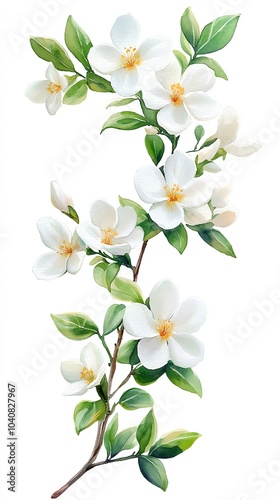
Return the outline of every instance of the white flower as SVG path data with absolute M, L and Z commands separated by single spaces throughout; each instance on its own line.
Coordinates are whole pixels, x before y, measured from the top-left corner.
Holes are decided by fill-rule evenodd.
M 177 59 L 173 59 L 165 69 L 156 73 L 157 82 L 147 90 L 143 89 L 143 96 L 146 106 L 151 109 L 160 110 L 157 116 L 158 123 L 162 127 L 170 134 L 178 135 L 186 129 L 192 121 L 191 116 L 197 120 L 208 120 L 217 116 L 219 109 L 215 100 L 205 93 L 215 85 L 215 76 L 213 71 L 206 66 L 201 64 L 195 64 L 188 67 L 182 76 L 181 69 Z
M 228 153 L 240 157 L 245 157 L 255 153 L 263 146 L 253 139 L 237 139 L 238 132 L 240 127 L 239 119 L 237 111 L 231 107 L 227 107 L 222 112 L 219 118 L 217 131 L 210 139 L 216 138 L 216 141 L 209 146 L 201 150 L 198 155 L 198 159 L 200 163 L 206 160 L 211 160 L 220 148 L 224 149 Z M 207 170 L 207 164 L 203 169 Z
M 180 223 L 184 222 L 184 208 L 200 207 L 210 200 L 212 193 L 212 185 L 208 185 L 202 178 L 195 178 L 196 170 L 194 162 L 187 154 L 176 152 L 168 158 L 164 167 L 164 176 L 157 167 L 151 165 L 142 167 L 136 172 L 135 179 L 135 188 L 140 198 L 147 203 L 152 203 L 149 213 L 153 221 L 164 229 L 171 229 L 177 227 Z
M 51 115 L 55 115 L 59 108 L 61 107 L 62 103 L 63 92 L 66 88 L 68 84 L 67 80 L 64 75 L 58 72 L 51 62 L 46 72 L 46 76 L 47 80 L 37 81 L 30 84 L 27 88 L 25 94 L 32 102 L 37 103 L 45 103 L 47 111 Z
M 146 306 L 142 304 L 136 303 L 128 305 L 124 317 L 124 325 L 126 332 L 135 337 L 142 338 L 138 344 L 138 355 L 141 362 L 147 369 L 156 369 L 166 365 L 170 359 L 175 365 L 186 368 L 195 366 L 203 359 L 204 353 L 204 349 L 202 343 L 190 334 L 198 331 L 203 324 L 206 318 L 206 306 L 199 298 L 190 298 L 179 304 L 179 292 L 173 283 L 168 280 L 162 280 L 155 285 L 150 295 L 150 309 Z
M 80 239 L 75 231 L 72 236 L 68 228 L 62 223 L 50 217 L 43 217 L 38 220 L 37 225 L 43 243 L 52 250 L 52 251 L 42 255 L 36 261 L 33 266 L 33 272 L 38 279 L 48 280 L 57 278 L 68 272 L 71 274 L 76 274 L 79 270 L 84 259 L 86 247 Z
M 89 343 L 81 350 L 80 360 L 72 359 L 65 361 L 61 363 L 61 372 L 66 381 L 70 384 L 64 393 L 64 395 L 81 395 L 85 393 L 90 389 L 99 385 L 105 372 L 106 366 L 102 353 L 93 343 Z
M 92 205 L 90 211 L 91 222 L 83 222 L 77 226 L 77 231 L 79 235 L 89 248 L 99 251 L 99 250 L 108 252 L 113 255 L 123 255 L 129 252 L 143 241 L 144 233 L 141 227 L 135 227 L 137 223 L 137 216 L 135 211 L 131 206 L 119 207 L 116 212 L 115 208 L 104 200 L 97 200 Z
M 70 197 L 63 192 L 60 187 L 56 181 L 52 181 L 51 184 L 51 201 L 54 207 L 61 211 L 62 212 L 68 213 L 69 211 L 68 206 L 74 207 L 73 201 Z
M 107 44 L 98 45 L 92 48 L 89 53 L 89 60 L 92 67 L 100 73 L 112 75 L 111 82 L 114 89 L 117 93 L 123 96 L 132 96 L 141 90 L 142 82 L 143 77 L 147 71 L 152 71 L 162 69 L 169 63 L 171 56 L 171 47 L 169 42 L 163 39 L 155 38 L 149 38 L 140 44 L 140 26 L 138 22 L 131 14 L 129 14 L 118 17 L 112 28 L 110 35 L 114 46 Z

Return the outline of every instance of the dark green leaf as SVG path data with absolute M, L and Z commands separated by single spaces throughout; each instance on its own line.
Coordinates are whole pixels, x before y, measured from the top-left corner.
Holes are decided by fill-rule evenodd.
M 166 491 L 168 484 L 168 480 L 166 474 L 165 468 L 160 460 L 154 457 L 148 456 L 143 456 L 143 455 L 138 458 L 138 464 L 141 472 L 145 479 L 154 485 L 158 487 L 164 491 Z
M 180 42 L 181 46 L 185 53 L 191 57 L 193 52 L 193 50 L 190 44 L 184 35 L 182 31 L 181 30 L 180 37 Z
M 220 65 L 213 59 L 208 57 L 202 56 L 203 57 L 198 57 L 192 60 L 190 64 L 202 64 L 206 65 L 214 71 L 216 77 L 219 77 L 228 80 L 228 78 L 226 74 Z
M 140 385 L 149 385 L 157 381 L 165 372 L 165 366 L 154 370 L 150 370 L 144 367 L 145 366 L 140 366 L 140 367 L 136 369 L 133 376 L 134 376 L 134 380 Z
M 51 317 L 59 331 L 66 337 L 72 340 L 82 340 L 86 339 L 90 337 L 98 332 L 98 328 L 96 324 L 88 316 L 83 313 L 74 313 L 70 313 L 60 314 L 51 314 Z
M 75 428 L 78 435 L 79 435 L 81 431 L 87 428 L 97 421 L 102 419 L 106 412 L 106 406 L 103 400 L 100 400 L 95 402 L 89 401 L 83 401 L 79 403 L 75 408 L 74 413 L 74 418 Z
M 128 364 L 133 365 L 137 364 L 140 361 L 137 354 L 137 346 L 139 341 L 137 340 L 130 340 L 121 345 L 121 346 L 118 353 L 117 360 L 119 363 L 124 364 Z
M 153 162 L 156 166 L 158 165 L 164 155 L 165 147 L 163 140 L 157 135 L 146 135 L 145 138 L 145 144 L 147 151 Z
M 193 444 L 201 435 L 197 433 L 181 430 L 177 430 L 179 431 L 174 431 L 163 436 L 152 446 L 149 452 L 151 456 L 163 459 L 168 458 L 172 458 L 185 451 L 190 448 Z
M 187 40 L 193 48 L 195 48 L 199 39 L 200 35 L 200 30 L 199 25 L 190 7 L 188 7 L 185 11 L 181 19 L 181 28 L 184 35 Z
M 162 228 L 161 228 L 154 222 L 152 220 L 148 214 L 147 213 L 146 221 L 145 219 L 142 223 L 138 224 L 143 229 L 144 233 L 144 241 L 148 241 L 150 239 L 154 237 L 162 231 Z
M 209 245 L 216 250 L 222 253 L 232 257 L 236 258 L 236 256 L 232 247 L 228 240 L 227 240 L 223 234 L 218 231 L 214 229 L 207 229 L 205 230 L 201 229 L 198 233 L 203 240 Z
M 86 78 L 87 84 L 91 91 L 100 92 L 114 93 L 114 91 L 109 81 L 103 77 L 99 76 L 92 71 L 88 72 Z
M 179 253 L 182 254 L 186 248 L 188 241 L 188 237 L 187 232 L 184 225 L 180 224 L 179 226 L 173 229 L 169 230 L 164 230 L 163 232 L 166 238 L 171 245 L 178 250 Z
M 115 456 L 122 451 L 134 448 L 136 445 L 136 427 L 132 427 L 127 429 L 126 429 L 117 434 L 112 444 L 111 453 L 111 457 Z
M 120 398 L 119 403 L 124 409 L 129 410 L 136 410 L 140 408 L 145 408 L 153 406 L 154 402 L 151 396 L 145 391 L 139 388 L 131 388 L 124 392 Z
M 104 445 L 106 449 L 107 453 L 107 457 L 111 456 L 112 444 L 115 438 L 116 434 L 118 430 L 118 414 L 115 414 L 114 416 L 108 425 L 106 431 L 104 435 Z
M 66 45 L 70 51 L 83 65 L 87 71 L 91 71 L 91 67 L 87 58 L 90 48 L 92 47 L 92 43 L 88 36 L 73 18 L 72 16 L 69 16 L 67 20 L 65 31 L 65 41 Z
M 206 54 L 215 52 L 225 47 L 231 40 L 235 32 L 240 15 L 227 15 L 218 18 L 204 27 L 196 47 L 196 54 Z
M 143 127 L 148 124 L 144 117 L 134 112 L 128 111 L 124 111 L 115 114 L 110 117 L 104 124 L 102 128 L 101 133 L 105 131 L 106 129 L 113 128 L 121 130 L 135 130 L 139 128 Z
M 67 71 L 74 72 L 74 66 L 68 55 L 63 47 L 59 43 L 52 39 L 37 37 L 31 37 L 30 40 L 31 47 L 38 57 L 49 62 L 53 63 L 56 69 L 62 71 Z
M 112 263 L 111 265 L 110 263 L 105 272 L 105 277 L 107 288 L 110 292 L 111 290 L 111 285 L 114 280 L 116 277 L 120 269 L 120 266 L 116 263 Z
M 182 71 L 182 75 L 184 73 L 188 66 L 188 60 L 185 55 L 181 52 L 177 50 L 173 50 L 173 52 L 180 65 Z
M 137 225 L 146 220 L 148 215 L 147 213 L 140 205 L 133 201 L 119 196 L 119 200 L 121 207 L 128 206 L 132 207 L 135 211 L 137 215 Z
M 139 444 L 139 449 L 138 453 L 141 454 L 149 450 L 156 438 L 157 434 L 157 424 L 153 410 L 151 409 L 145 417 L 137 428 L 136 437 Z
M 124 301 L 144 303 L 144 302 L 141 290 L 137 283 L 125 278 L 116 277 L 111 286 L 111 293 L 112 297 L 118 300 L 122 300 Z
M 118 328 L 121 325 L 123 318 L 125 312 L 126 306 L 122 304 L 112 304 L 108 309 L 105 316 L 103 326 L 103 335 L 107 335 Z
M 86 83 L 85 80 L 81 80 L 76 83 L 70 87 L 64 95 L 63 99 L 63 103 L 67 105 L 77 105 L 81 103 L 86 99 L 87 95 L 88 88 Z
M 113 102 L 109 104 L 106 108 L 107 109 L 111 107 L 115 107 L 124 106 L 129 104 L 133 102 L 139 100 L 135 98 L 123 98 L 125 99 L 118 100 Z
M 205 133 L 204 127 L 201 125 L 197 125 L 199 126 L 196 126 L 194 131 L 195 137 L 197 141 L 198 144 L 204 135 Z
M 142 111 L 147 123 L 145 124 L 150 125 L 157 127 L 158 127 L 157 117 L 158 111 L 159 110 L 154 110 L 146 107 L 144 102 L 143 99 L 140 102 L 140 104 Z M 139 92 L 138 96 L 142 97 L 142 92 Z
M 169 361 L 166 367 L 166 374 L 168 378 L 173 384 L 182 389 L 189 392 L 196 394 L 202 398 L 202 387 L 199 379 L 195 373 L 193 372 L 191 368 L 185 368 L 179 367 L 175 365 L 170 361 Z

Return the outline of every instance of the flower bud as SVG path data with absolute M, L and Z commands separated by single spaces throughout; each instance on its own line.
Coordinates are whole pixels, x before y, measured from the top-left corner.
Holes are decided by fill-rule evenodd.
M 69 206 L 73 207 L 73 203 L 72 199 L 63 192 L 56 181 L 52 181 L 51 184 L 51 201 L 54 207 L 61 211 L 62 212 L 69 213 L 69 209 L 68 208 Z
M 146 134 L 149 135 L 157 135 L 159 133 L 159 129 L 156 127 L 152 126 L 148 126 L 146 127 L 145 128 Z

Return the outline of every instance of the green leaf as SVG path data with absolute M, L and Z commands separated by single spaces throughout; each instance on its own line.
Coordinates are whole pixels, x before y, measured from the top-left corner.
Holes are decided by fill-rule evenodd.
M 115 414 L 112 419 L 109 423 L 105 432 L 104 437 L 104 445 L 106 449 L 107 453 L 107 457 L 111 456 L 112 444 L 115 438 L 116 434 L 118 430 L 118 414 Z
M 159 234 L 162 230 L 155 222 L 154 223 L 148 214 L 145 220 L 142 223 L 138 224 L 143 229 L 144 233 L 144 241 L 147 241 L 152 238 Z
M 67 47 L 70 51 L 83 65 L 87 71 L 91 71 L 91 67 L 87 58 L 89 51 L 92 46 L 92 42 L 88 36 L 73 18 L 70 14 L 67 20 L 64 37 L 65 41 Z
M 88 88 L 86 83 L 85 80 L 80 80 L 75 84 L 70 87 L 64 95 L 63 99 L 63 103 L 67 105 L 77 105 L 81 103 L 85 100 L 87 96 Z
M 151 448 L 148 455 L 155 457 L 163 459 L 168 458 L 172 458 L 185 451 L 190 448 L 193 444 L 201 435 L 197 433 L 182 430 L 178 430 L 167 434 L 161 437 Z
M 148 414 L 147 414 L 139 425 L 136 432 L 136 437 L 139 444 L 139 449 L 138 453 L 141 454 L 149 450 L 156 438 L 157 434 L 157 424 L 154 413 L 153 409 L 151 409 Z
M 193 52 L 193 50 L 190 44 L 184 35 L 182 31 L 181 30 L 180 37 L 180 42 L 181 46 L 185 53 L 191 57 Z
M 153 162 L 156 166 L 158 165 L 164 155 L 165 147 L 163 140 L 157 135 L 146 135 L 145 138 L 145 144 L 147 151 Z
M 59 43 L 52 39 L 47 38 L 35 37 L 31 37 L 30 40 L 31 47 L 38 57 L 49 62 L 53 63 L 56 69 L 62 71 L 67 71 L 74 72 L 74 66 L 68 55 L 63 47 Z
M 105 277 L 107 288 L 110 292 L 111 290 L 111 285 L 114 280 L 116 277 L 120 269 L 120 266 L 116 263 L 111 263 L 113 264 L 109 264 L 105 272 Z
M 173 229 L 169 230 L 164 230 L 163 232 L 166 238 L 170 244 L 171 245 L 178 250 L 179 253 L 182 254 L 186 248 L 188 241 L 188 237 L 187 232 L 184 225 L 180 224 L 179 226 Z
M 115 330 L 121 325 L 123 318 L 125 312 L 126 306 L 122 304 L 112 304 L 108 309 L 105 316 L 103 326 L 103 335 L 107 335 L 114 331 Z
M 190 64 L 202 64 L 206 65 L 214 71 L 216 77 L 219 77 L 228 80 L 228 77 L 218 62 L 213 59 L 208 57 L 202 56 L 203 57 L 198 57 L 192 60 Z
M 166 367 L 166 374 L 169 380 L 175 385 L 181 389 L 199 395 L 197 396 L 202 397 L 202 388 L 201 383 L 197 375 L 193 372 L 191 368 L 185 368 L 179 367 L 174 364 L 170 361 L 169 361 Z
M 92 266 L 93 266 L 102 261 L 103 261 L 103 257 L 99 255 L 95 256 L 90 262 L 89 265 Z
M 137 283 L 125 278 L 121 278 L 117 277 L 113 282 L 111 286 L 111 293 L 112 297 L 118 300 L 128 301 L 131 302 L 144 303 L 144 302 L 141 290 Z
M 140 366 L 140 367 L 136 369 L 133 376 L 134 376 L 134 380 L 140 385 L 149 385 L 157 381 L 165 372 L 165 366 L 154 370 L 150 370 L 144 367 L 145 366 Z
M 51 317 L 59 331 L 67 338 L 73 340 L 83 340 L 88 338 L 97 333 L 98 333 L 98 328 L 96 324 L 91 320 L 91 318 L 83 313 L 74 313 L 70 313 L 60 314 L 51 314 Z
M 160 460 L 154 457 L 148 456 L 142 456 L 144 455 L 138 457 L 138 464 L 141 472 L 145 479 L 154 485 L 158 487 L 164 491 L 166 491 L 168 484 L 168 480 L 166 474 L 165 468 Z
M 133 427 L 126 429 L 117 434 L 114 440 L 113 440 L 111 452 L 111 457 L 115 456 L 122 451 L 134 448 L 136 444 L 136 427 Z
M 188 60 L 185 55 L 181 52 L 177 50 L 173 50 L 173 52 L 180 65 L 182 71 L 182 75 L 184 73 L 187 68 L 189 63 Z
M 127 105 L 135 101 L 138 101 L 138 99 L 131 97 L 133 98 L 126 98 L 119 100 L 113 102 L 109 104 L 106 108 L 107 109 L 111 107 L 118 107 Z
M 240 15 L 227 15 L 218 18 L 204 27 L 196 47 L 196 54 L 206 54 L 215 52 L 225 47 L 231 40 L 235 32 Z
M 69 86 L 71 85 L 77 80 L 78 76 L 79 75 L 74 74 L 76 75 L 72 75 L 70 76 L 66 74 L 64 75 L 67 80 Z
M 181 28 L 184 35 L 187 40 L 193 48 L 195 48 L 199 39 L 200 35 L 200 30 L 199 25 L 190 7 L 188 7 L 185 11 L 181 19 Z
M 96 74 L 92 71 L 87 73 L 86 78 L 87 84 L 91 91 L 100 92 L 114 93 L 114 89 L 112 88 L 111 84 L 108 80 L 101 76 Z
M 236 258 L 236 256 L 232 247 L 230 243 L 225 237 L 223 234 L 218 231 L 214 229 L 201 229 L 198 233 L 203 240 L 209 245 L 216 250 L 231 257 Z
M 119 403 L 124 409 L 129 410 L 136 410 L 142 408 L 152 407 L 154 403 L 153 398 L 145 391 L 139 388 L 131 388 L 124 392 L 120 398 Z
M 106 277 L 106 270 L 109 264 L 106 262 L 101 262 L 95 266 L 93 273 L 94 278 L 97 284 L 102 287 L 107 288 Z
M 195 137 L 197 141 L 198 144 L 204 135 L 205 133 L 204 127 L 201 125 L 197 125 L 199 126 L 196 126 L 194 131 Z
M 145 124 L 150 125 L 157 127 L 159 126 L 157 120 L 157 118 L 158 110 L 154 110 L 146 107 L 143 99 L 142 98 L 142 92 L 139 92 L 137 95 L 141 98 L 140 103 L 141 108 L 144 116 L 147 122 L 147 123 Z
M 148 214 L 147 213 L 140 205 L 133 201 L 129 199 L 123 198 L 120 195 L 119 198 L 119 202 L 122 207 L 127 206 L 128 206 L 132 207 L 135 211 L 137 215 L 137 225 L 138 225 L 147 219 Z
M 95 402 L 89 401 L 83 401 L 77 404 L 74 411 L 74 418 L 75 428 L 78 435 L 79 435 L 81 431 L 89 427 L 93 424 L 99 420 L 103 418 L 106 412 L 106 406 L 103 400 L 100 400 Z
M 118 362 L 122 364 L 127 364 L 134 365 L 140 362 L 140 361 L 137 354 L 137 346 L 139 341 L 137 340 L 130 340 L 121 345 L 121 346 L 118 352 L 117 361 Z
M 113 128 L 121 130 L 135 130 L 142 127 L 146 126 L 148 124 L 146 118 L 134 112 L 128 111 L 124 111 L 115 114 L 110 117 L 104 124 L 102 128 L 101 133 L 103 133 L 106 129 Z

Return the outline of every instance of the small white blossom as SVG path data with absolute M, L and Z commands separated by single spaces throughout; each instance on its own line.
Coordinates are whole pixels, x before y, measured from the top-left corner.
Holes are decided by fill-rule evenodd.
M 63 93 L 68 85 L 67 79 L 60 73 L 57 70 L 52 63 L 50 63 L 46 72 L 46 80 L 38 81 L 31 83 L 27 88 L 25 94 L 32 102 L 37 103 L 45 103 L 47 111 L 51 115 L 55 115 L 58 110 L 62 105 Z
M 51 201 L 54 207 L 61 211 L 62 212 L 69 213 L 69 209 L 68 208 L 69 206 L 73 207 L 74 206 L 73 201 L 70 197 L 63 192 L 60 187 L 56 181 L 52 181 L 51 184 Z

